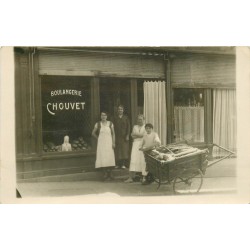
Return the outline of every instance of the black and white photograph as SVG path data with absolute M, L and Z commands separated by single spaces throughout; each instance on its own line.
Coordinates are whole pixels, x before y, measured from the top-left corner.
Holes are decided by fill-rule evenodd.
M 235 249 L 248 246 L 250 185 L 250 132 L 250 68 L 249 9 L 246 1 L 229 2 L 219 1 L 98 1 L 44 2 L 18 1 L 1 1 L 0 30 L 0 223 L 1 245 L 3 249 L 119 249 L 123 250 L 132 249 Z
M 129 47 L 17 47 L 9 48 L 14 57 L 15 118 L 16 198 L 89 196 L 114 197 L 140 197 L 185 196 L 193 196 L 217 194 L 237 194 L 237 157 L 236 70 L 236 47 L 230 46 L 218 47 L 165 47 L 161 46 Z

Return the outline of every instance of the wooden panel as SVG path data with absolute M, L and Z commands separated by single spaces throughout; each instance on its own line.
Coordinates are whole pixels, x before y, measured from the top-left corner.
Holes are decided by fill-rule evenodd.
M 32 114 L 31 107 L 32 103 L 31 98 L 30 79 L 30 73 L 29 69 L 30 63 L 30 59 L 29 54 L 24 54 L 20 55 L 20 82 L 15 83 L 20 85 L 21 89 L 20 90 L 16 97 L 17 99 L 21 98 L 21 113 L 16 113 L 16 116 L 22 116 L 22 125 L 21 123 L 22 129 L 22 137 L 23 150 L 23 154 L 28 154 L 32 153 L 32 144 L 33 135 L 32 126 L 32 122 L 31 118 Z M 17 140 L 20 140 L 21 138 L 17 138 Z M 20 124 L 16 124 L 17 127 Z
M 53 158 L 51 157 L 47 159 L 41 158 L 34 158 L 29 161 L 25 160 L 17 160 L 17 180 L 49 176 L 66 174 L 75 173 L 81 173 L 84 171 L 93 171 L 95 166 L 95 154 L 90 155 L 80 155 L 73 157 L 66 157 L 68 158 L 63 157 Z
M 171 81 L 170 66 L 170 62 L 168 61 L 166 61 L 166 99 L 167 117 L 167 142 L 168 144 L 174 141 L 173 135 L 174 127 L 174 120 L 173 101 L 173 93 Z
M 137 89 L 137 80 L 135 79 L 131 79 L 130 86 L 131 103 L 131 126 L 132 124 L 131 128 L 133 128 L 133 127 L 137 122 L 138 110 L 138 106 Z
M 34 96 L 34 113 L 33 117 L 34 127 L 35 138 L 34 136 L 35 144 L 35 151 L 40 155 L 41 155 L 43 150 L 42 135 L 42 109 L 41 90 L 41 82 L 39 77 L 38 68 L 38 56 L 37 52 L 34 56 Z
M 176 57 L 172 59 L 171 66 L 171 82 L 174 87 L 182 87 L 187 86 L 191 87 L 218 88 L 235 88 L 236 82 L 236 69 L 235 58 L 234 56 L 222 55 L 183 54 L 182 54 L 176 54 Z
M 17 154 L 31 155 L 39 153 L 39 133 L 36 131 L 39 131 L 39 119 L 35 116 L 40 113 L 39 99 L 40 91 L 38 81 L 38 69 L 37 60 L 32 56 L 32 51 L 27 50 L 21 52 L 16 50 L 15 56 L 16 60 L 15 69 L 15 89 L 16 111 L 16 134 Z
M 162 58 L 158 57 L 138 55 L 124 55 L 96 53 L 73 52 L 68 52 L 64 51 L 60 52 L 56 51 L 43 51 L 45 50 L 39 52 L 39 74 L 58 75 L 70 75 L 97 76 L 131 77 L 144 78 L 164 78 L 164 63 Z
M 99 97 L 100 93 L 99 82 L 99 78 L 92 78 L 91 81 L 91 124 L 93 129 L 95 124 L 100 118 L 100 99 Z M 93 137 L 91 137 L 92 148 L 96 151 L 97 145 L 97 140 Z
M 212 145 L 213 141 L 213 109 L 212 94 L 212 90 L 210 89 L 206 89 L 204 95 L 205 98 L 204 103 L 205 103 L 204 108 L 204 132 L 205 142 L 207 145 L 211 145 Z M 209 149 L 210 154 L 209 155 L 211 158 L 212 154 L 212 147 L 210 146 Z
M 16 117 L 15 115 L 16 131 L 16 151 L 17 155 L 22 154 L 23 150 L 23 130 L 22 113 L 22 103 L 20 94 L 21 92 L 21 83 L 20 78 L 21 74 L 20 65 L 20 55 L 19 53 L 15 53 L 15 109 Z

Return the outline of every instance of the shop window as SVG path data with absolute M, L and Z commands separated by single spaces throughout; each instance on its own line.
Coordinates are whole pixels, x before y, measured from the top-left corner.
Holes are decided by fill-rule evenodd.
M 184 89 L 174 89 L 174 138 L 176 142 L 184 141 L 193 142 L 204 142 L 204 93 L 203 89 L 188 89 L 182 88 Z
M 91 133 L 92 129 L 91 124 L 91 92 L 90 79 L 82 77 L 52 76 L 43 76 L 41 79 L 42 112 L 42 126 L 43 148 L 43 152 L 60 152 L 64 153 L 68 151 L 84 151 L 91 150 Z M 66 144 L 67 140 L 69 140 L 69 144 Z

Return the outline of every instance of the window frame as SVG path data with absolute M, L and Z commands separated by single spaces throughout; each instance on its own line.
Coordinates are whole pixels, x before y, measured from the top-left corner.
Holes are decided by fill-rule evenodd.
M 211 148 L 213 144 L 213 111 L 212 92 L 212 88 L 202 88 L 204 91 L 204 142 L 195 142 L 190 144 L 193 146 L 202 147 L 206 147 Z M 167 134 L 168 140 L 172 142 L 174 142 L 174 137 L 173 139 L 174 133 L 174 90 L 177 89 L 184 88 L 199 89 L 197 88 L 185 86 L 172 86 L 171 89 L 171 107 L 170 107 L 172 119 L 171 122 L 171 129 L 172 133 L 171 135 Z
M 59 151 L 51 152 L 45 152 L 43 149 L 43 138 L 42 115 L 42 77 L 46 75 L 39 75 L 39 82 L 38 91 L 35 93 L 38 93 L 36 100 L 36 107 L 38 107 L 37 112 L 37 116 L 38 124 L 37 129 L 38 133 L 37 133 L 38 155 L 40 155 L 43 159 L 58 158 L 66 156 L 64 157 L 72 157 L 86 155 L 94 155 L 96 151 L 96 146 L 97 144 L 95 139 L 90 134 L 91 148 L 87 150 L 71 151 L 67 151 L 63 152 Z M 89 77 L 90 79 L 90 120 L 91 124 L 93 124 L 96 119 L 97 115 L 99 112 L 98 101 L 99 97 L 99 81 L 94 77 Z M 70 77 L 68 76 L 70 75 L 60 75 L 60 77 Z M 71 77 L 84 77 L 82 76 L 70 76 Z M 51 76 L 55 76 L 56 77 L 58 75 L 49 75 Z

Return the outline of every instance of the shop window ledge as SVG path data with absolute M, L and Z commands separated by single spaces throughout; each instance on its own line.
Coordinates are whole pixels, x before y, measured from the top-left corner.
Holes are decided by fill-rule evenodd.
M 41 155 L 25 156 L 19 156 L 17 157 L 17 161 L 29 161 L 44 160 L 57 159 L 68 158 L 72 158 L 88 156 L 95 156 L 96 152 L 95 151 L 91 151 L 81 152 L 77 151 L 79 152 L 67 152 L 61 153 L 55 152 L 45 153 Z

